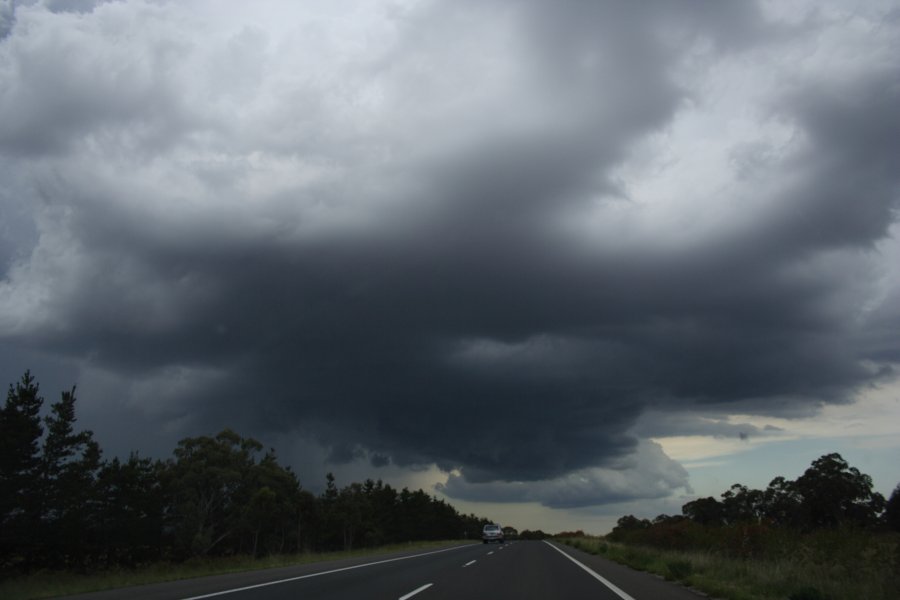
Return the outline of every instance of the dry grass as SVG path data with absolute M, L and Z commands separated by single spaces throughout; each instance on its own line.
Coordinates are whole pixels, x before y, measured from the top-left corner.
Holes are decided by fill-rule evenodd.
M 309 553 L 290 555 L 276 555 L 255 559 L 246 556 L 224 558 L 194 559 L 181 563 L 158 563 L 134 569 L 117 569 L 89 574 L 54 571 L 44 571 L 11 578 L 0 581 L 0 598 L 7 600 L 22 600 L 54 597 L 128 587 L 138 585 L 195 578 L 204 576 L 298 565 L 361 556 L 377 556 L 402 551 L 434 548 L 460 542 L 417 542 L 349 552 Z
M 649 547 L 613 543 L 601 538 L 570 538 L 564 542 L 584 551 L 605 556 L 612 560 L 680 582 L 718 598 L 734 600 L 895 600 L 900 597 L 900 536 L 894 535 L 845 532 L 821 532 L 813 535 L 796 538 L 794 543 L 771 557 L 733 558 L 722 552 L 706 550 L 661 550 Z

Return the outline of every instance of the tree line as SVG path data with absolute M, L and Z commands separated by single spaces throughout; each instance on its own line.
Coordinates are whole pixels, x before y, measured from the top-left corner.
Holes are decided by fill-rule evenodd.
M 42 415 L 43 401 L 36 379 L 28 371 L 10 388 L 0 415 L 0 569 L 5 572 L 49 568 L 92 569 L 113 566 L 133 566 L 161 560 L 180 561 L 199 556 L 254 555 L 348 549 L 419 540 L 477 538 L 488 519 L 458 513 L 451 505 L 421 490 L 397 489 L 380 481 L 368 480 L 339 488 L 332 474 L 327 474 L 325 491 L 317 496 L 303 488 L 292 468 L 281 465 L 274 450 L 227 429 L 215 435 L 182 439 L 168 460 L 150 459 L 133 453 L 126 459 L 105 460 L 91 430 L 75 430 L 75 388 L 67 392 Z
M 838 453 L 831 453 L 814 460 L 806 471 L 794 481 L 778 475 L 763 491 L 735 483 L 717 499 L 712 497 L 699 498 L 683 505 L 681 515 L 660 515 L 651 521 L 630 515 L 622 516 L 608 537 L 612 540 L 671 548 L 706 547 L 731 548 L 733 554 L 748 555 L 761 550 L 763 542 L 788 539 L 784 536 L 794 536 L 832 530 L 855 530 L 875 533 L 881 531 L 900 531 L 900 483 L 896 487 L 888 500 L 874 490 L 872 478 L 853 467 Z

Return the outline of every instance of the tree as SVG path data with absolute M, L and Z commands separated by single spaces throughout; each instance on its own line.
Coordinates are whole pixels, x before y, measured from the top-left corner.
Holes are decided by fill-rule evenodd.
M 369 492 L 371 509 L 374 522 L 368 533 L 367 545 L 376 546 L 392 541 L 396 541 L 399 517 L 398 512 L 398 493 L 392 486 L 384 484 L 380 479 L 372 484 Z M 458 535 L 465 536 L 465 526 Z
M 251 553 L 255 555 L 284 552 L 288 546 L 297 547 L 299 520 L 300 488 L 299 482 L 291 470 L 283 467 L 279 464 L 274 449 L 270 449 L 258 463 L 251 467 L 250 476 L 247 483 L 250 499 L 243 512 L 244 529 L 252 539 Z
M 336 504 L 336 513 L 339 518 L 342 543 L 343 550 L 347 551 L 352 550 L 356 541 L 365 531 L 367 525 L 371 524 L 371 519 L 366 518 L 371 511 L 368 508 L 368 500 L 364 494 L 362 485 L 358 483 L 352 483 L 341 490 L 338 496 Z
M 783 476 L 778 476 L 771 481 L 763 494 L 763 515 L 775 525 L 784 526 L 799 526 L 802 522 L 801 506 L 804 498 L 799 491 L 795 481 L 785 479 Z
M 548 534 L 539 529 L 534 531 L 526 529 L 519 534 L 519 538 L 523 540 L 542 540 L 548 538 Z
M 130 566 L 161 559 L 177 560 L 202 555 L 262 554 L 306 549 L 369 546 L 398 541 L 478 536 L 487 519 L 460 515 L 453 507 L 421 490 L 399 492 L 379 481 L 354 482 L 339 491 L 333 475 L 328 473 L 326 489 L 319 499 L 301 488 L 295 473 L 280 465 L 273 449 L 260 458 L 262 444 L 227 429 L 216 435 L 182 439 L 167 462 L 130 455 L 128 459 L 102 462 L 100 449 L 90 430 L 76 431 L 76 388 L 64 392 L 42 421 L 42 400 L 36 380 L 27 371 L 19 382 L 11 386 L 0 416 L 0 567 L 5 571 L 67 567 Z
M 615 529 L 619 529 L 627 531 L 632 530 L 646 529 L 652 524 L 646 519 L 639 519 L 631 515 L 625 515 L 617 520 L 617 525 Z
M 199 556 L 209 554 L 228 538 L 235 535 L 242 527 L 242 508 L 247 505 L 252 494 L 246 482 L 250 479 L 255 454 L 262 450 L 262 444 L 251 438 L 242 438 L 232 430 L 225 429 L 214 437 L 204 436 L 180 440 L 174 452 L 175 460 L 168 465 L 166 482 L 171 496 L 169 523 L 174 528 L 177 553 L 183 556 Z
M 651 524 L 652 526 L 675 525 L 682 522 L 686 520 L 686 517 L 682 515 L 677 515 L 659 514 L 652 520 Z
M 28 370 L 14 386 L 10 384 L 5 405 L 0 413 L 0 564 L 24 559 L 23 552 L 27 554 L 36 541 L 33 536 L 39 525 L 42 506 L 40 485 L 41 469 L 40 441 L 43 434 L 40 415 L 43 400 L 39 392 L 39 384 Z
M 883 496 L 872 489 L 873 485 L 871 477 L 862 473 L 854 467 L 850 467 L 840 454 L 832 453 L 821 457 L 813 462 L 811 466 L 796 482 L 796 489 L 802 497 L 801 511 L 805 526 L 812 528 L 824 527 L 831 528 L 844 524 L 867 526 L 875 524 L 884 509 L 885 502 Z
M 319 509 L 316 497 L 309 491 L 301 489 L 298 493 L 295 506 L 296 514 L 296 549 L 299 551 L 307 551 L 315 546 L 317 538 L 317 526 L 320 520 L 319 515 Z
M 759 523 L 763 513 L 764 493 L 758 490 L 751 489 L 744 485 L 735 483 L 728 490 L 722 494 L 722 513 L 725 520 L 728 524 L 743 523 Z
M 165 467 L 163 462 L 140 457 L 133 452 L 124 463 L 116 458 L 104 465 L 98 476 L 98 493 L 100 510 L 99 529 L 99 541 L 107 566 L 120 565 L 131 566 L 160 558 L 162 554 L 163 538 L 163 517 L 165 509 L 165 501 L 161 478 L 161 474 Z
M 326 476 L 326 486 L 325 490 L 318 500 L 320 520 L 318 524 L 317 541 L 322 549 L 333 550 L 341 548 L 344 542 L 343 521 L 345 516 L 341 514 L 342 507 L 338 501 L 340 493 L 337 487 L 333 473 L 329 472 Z
M 101 466 L 101 451 L 90 430 L 76 432 L 74 428 L 76 395 L 74 386 L 71 391 L 63 392 L 59 401 L 51 406 L 51 412 L 45 419 L 48 434 L 44 440 L 42 458 L 43 478 L 42 482 L 45 559 L 53 566 L 80 566 L 94 545 L 97 528 L 97 476 Z
M 651 527 L 650 521 L 646 519 L 639 519 L 632 515 L 626 515 L 619 518 L 616 526 L 609 535 L 610 539 L 617 541 L 622 541 L 632 532 L 645 530 Z
M 712 525 L 722 525 L 725 521 L 723 504 L 711 497 L 697 499 L 682 505 L 682 512 L 684 516 L 701 525 L 707 526 Z

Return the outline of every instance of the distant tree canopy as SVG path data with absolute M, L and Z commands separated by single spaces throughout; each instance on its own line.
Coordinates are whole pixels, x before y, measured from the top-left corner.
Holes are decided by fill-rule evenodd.
M 792 481 L 780 476 L 773 479 L 765 490 L 756 490 L 737 483 L 721 494 L 720 501 L 712 497 L 698 498 L 682 506 L 682 516 L 659 515 L 653 522 L 628 515 L 619 519 L 611 534 L 612 539 L 624 540 L 650 536 L 660 537 L 660 530 L 645 534 L 639 532 L 656 529 L 669 528 L 668 534 L 671 539 L 686 535 L 682 521 L 705 527 L 762 526 L 808 531 L 841 527 L 900 529 L 900 484 L 887 503 L 880 493 L 874 491 L 871 477 L 850 466 L 839 454 L 833 453 L 817 458 L 797 480 Z M 681 528 L 675 532 L 672 527 Z
M 303 489 L 291 469 L 280 464 L 273 448 L 265 451 L 260 443 L 227 429 L 216 435 L 182 439 L 168 461 L 145 459 L 133 453 L 127 460 L 104 460 L 91 431 L 75 431 L 75 389 L 65 392 L 42 419 L 43 402 L 36 379 L 28 371 L 9 391 L 0 415 L 0 569 L 70 568 L 85 569 L 117 565 L 129 566 L 156 560 L 181 560 L 194 556 L 285 553 L 306 550 L 346 549 L 417 540 L 477 538 L 488 519 L 458 513 L 451 505 L 422 491 L 398 490 L 380 481 L 355 482 L 339 489 L 333 476 L 328 474 L 325 492 L 318 497 Z
M 518 538 L 522 540 L 542 540 L 552 536 L 539 529 L 534 531 L 525 529 L 518 534 Z

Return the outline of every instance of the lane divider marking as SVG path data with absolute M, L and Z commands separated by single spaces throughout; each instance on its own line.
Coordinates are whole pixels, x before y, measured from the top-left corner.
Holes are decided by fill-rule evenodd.
M 491 551 L 487 553 L 487 555 L 491 555 L 495 552 L 493 551 Z
M 635 600 L 634 598 L 597 573 L 556 546 L 545 540 L 543 542 L 570 560 L 603 584 L 623 600 Z
M 421 592 L 429 588 L 434 584 L 428 583 L 405 595 L 400 597 L 398 600 L 407 600 L 412 597 Z
M 463 565 L 463 569 L 464 568 L 476 563 L 477 561 L 475 560 L 473 560 Z
M 324 571 L 278 580 L 205 594 L 186 598 L 182 600 L 199 600 L 254 589 L 325 575 L 372 566 L 441 553 L 468 547 L 472 546 L 469 544 L 413 555 L 400 557 L 379 561 Z

